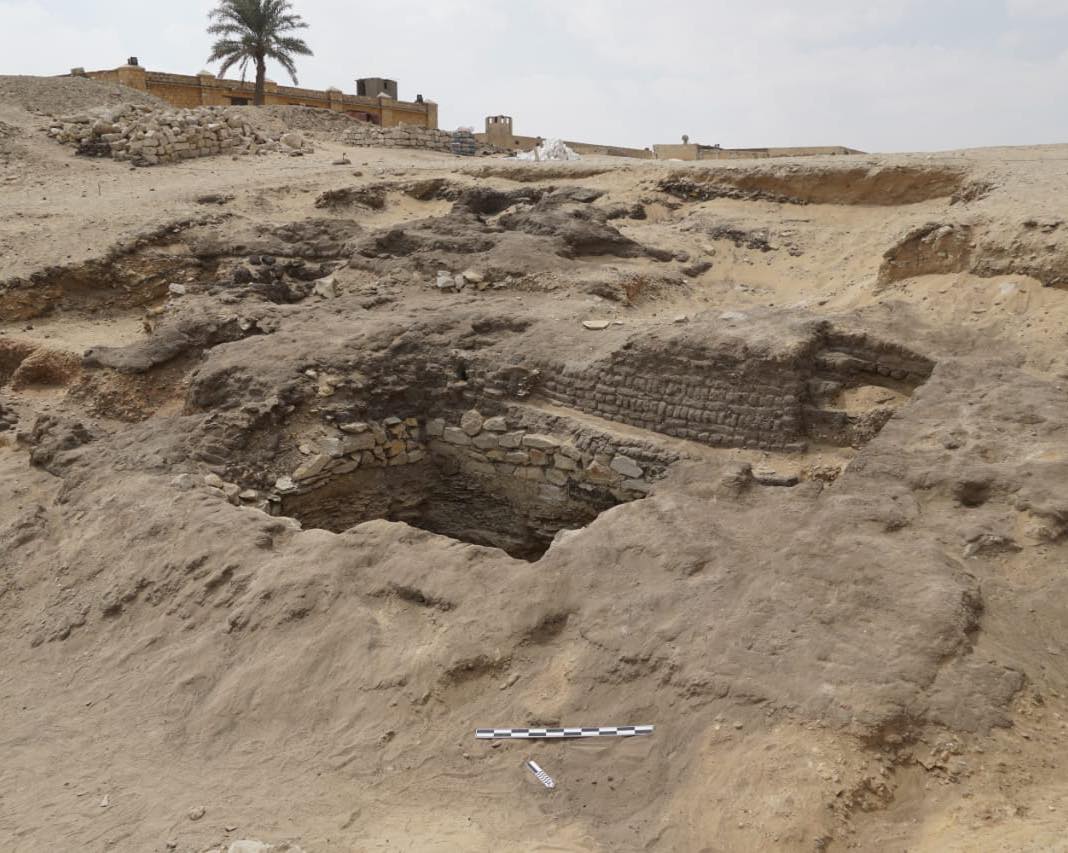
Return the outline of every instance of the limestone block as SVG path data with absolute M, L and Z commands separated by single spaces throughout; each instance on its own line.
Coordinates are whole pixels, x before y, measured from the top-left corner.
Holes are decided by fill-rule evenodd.
M 475 436 L 473 440 L 474 447 L 484 450 L 489 450 L 498 448 L 499 442 L 498 436 L 491 433 L 484 432 Z
M 621 455 L 616 455 L 613 459 L 610 466 L 613 470 L 628 478 L 635 479 L 641 478 L 644 473 L 643 469 L 633 460 L 628 457 Z
M 545 481 L 545 472 L 542 468 L 536 467 L 518 467 L 514 475 L 520 479 L 532 481 Z
M 341 439 L 342 450 L 344 454 L 349 454 L 361 451 L 371 450 L 375 445 L 375 436 L 369 431 L 352 435 L 348 435 Z
M 292 474 L 293 478 L 299 482 L 310 479 L 322 473 L 330 463 L 331 457 L 324 454 L 318 454 L 305 462 Z
M 607 484 L 617 482 L 621 480 L 622 476 L 607 466 L 595 460 L 588 465 L 585 470 L 585 476 L 590 482 L 600 484 Z
M 524 434 L 520 432 L 513 432 L 500 435 L 499 440 L 499 447 L 506 449 L 516 449 L 522 446 Z
M 530 464 L 543 467 L 548 465 L 550 460 L 550 455 L 543 451 L 532 447 L 528 453 Z
M 507 432 L 508 428 L 507 423 L 504 417 L 499 416 L 486 419 L 483 425 L 484 430 L 497 433 Z
M 471 438 L 463 429 L 455 427 L 446 427 L 443 432 L 443 440 L 448 443 L 460 446 L 464 446 L 473 444 Z
M 621 486 L 625 489 L 634 492 L 638 492 L 644 494 L 649 494 L 652 490 L 652 485 L 643 480 L 637 479 L 629 479 L 622 482 Z
M 442 419 L 434 419 L 427 422 L 426 430 L 428 436 L 441 438 L 443 436 L 446 425 L 445 421 Z
M 522 465 L 528 465 L 530 462 L 530 458 L 527 452 L 521 451 L 513 451 L 507 453 L 504 458 L 505 461 L 511 464 Z
M 479 434 L 483 428 L 484 419 L 480 413 L 476 410 L 470 410 L 463 415 L 460 422 L 461 429 L 469 436 L 473 437 Z
M 555 469 L 548 469 L 545 475 L 547 480 L 551 483 L 561 486 L 565 485 L 569 479 L 566 473 L 563 471 Z
M 542 450 L 555 450 L 561 446 L 561 442 L 551 436 L 539 434 L 527 434 L 522 440 L 522 446 Z
M 365 423 L 359 422 L 353 422 L 340 425 L 339 428 L 342 432 L 349 434 L 358 434 L 367 432 L 369 430 L 369 426 Z
M 564 471 L 574 471 L 578 469 L 578 463 L 573 459 L 560 453 L 556 453 L 553 460 L 555 468 Z
M 345 448 L 343 438 L 338 436 L 332 436 L 320 440 L 318 443 L 320 453 L 324 454 L 336 459 L 342 457 L 348 452 Z

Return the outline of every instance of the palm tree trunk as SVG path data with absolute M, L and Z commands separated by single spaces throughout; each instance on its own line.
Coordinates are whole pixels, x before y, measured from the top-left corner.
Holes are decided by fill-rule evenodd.
M 263 106 L 265 103 L 265 88 L 266 66 L 265 61 L 263 57 L 256 57 L 256 78 L 254 100 L 254 106 Z

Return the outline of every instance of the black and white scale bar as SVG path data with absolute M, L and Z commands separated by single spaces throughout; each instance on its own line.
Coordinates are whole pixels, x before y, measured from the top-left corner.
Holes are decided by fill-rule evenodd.
M 654 725 L 636 725 L 632 726 L 537 728 L 498 728 L 476 729 L 476 739 L 552 739 L 602 737 L 629 737 L 653 734 Z

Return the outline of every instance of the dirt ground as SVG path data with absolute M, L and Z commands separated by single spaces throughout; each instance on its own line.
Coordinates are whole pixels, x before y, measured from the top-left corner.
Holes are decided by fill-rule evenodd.
M 0 816 L 3 850 L 222 851 L 241 838 L 302 851 L 1068 851 L 1068 577 L 1068 222 L 1068 146 L 707 164 L 596 158 L 556 164 L 341 146 L 335 127 L 299 116 L 313 154 L 205 158 L 152 168 L 78 156 L 48 139 L 37 83 L 0 77 Z M 531 742 L 475 740 L 476 727 L 656 725 L 652 736 Z M 366 424 L 409 438 L 380 463 L 355 448 Z M 67 92 L 64 110 L 113 103 L 120 93 Z M 491 417 L 527 443 L 500 455 Z M 534 758 L 557 782 L 546 790 L 523 764 Z

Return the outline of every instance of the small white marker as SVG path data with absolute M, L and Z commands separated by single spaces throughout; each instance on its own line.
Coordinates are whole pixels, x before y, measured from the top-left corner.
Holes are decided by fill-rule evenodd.
M 526 763 L 528 767 L 534 774 L 539 781 L 548 789 L 553 789 L 557 786 L 555 782 L 534 760 L 528 760 Z

